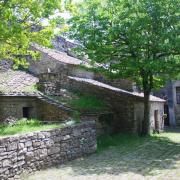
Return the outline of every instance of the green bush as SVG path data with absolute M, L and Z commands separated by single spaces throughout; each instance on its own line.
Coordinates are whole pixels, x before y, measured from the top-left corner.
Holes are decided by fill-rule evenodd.
M 72 118 L 76 123 L 80 123 L 81 121 L 80 116 L 80 112 L 76 111 L 75 111 L 72 116 Z

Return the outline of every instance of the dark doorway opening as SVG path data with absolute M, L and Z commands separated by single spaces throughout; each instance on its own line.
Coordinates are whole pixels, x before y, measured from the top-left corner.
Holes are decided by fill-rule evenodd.
M 156 131 L 159 130 L 159 126 L 158 117 L 158 110 L 155 110 L 154 113 L 154 117 L 155 125 L 155 129 Z
M 166 116 L 164 118 L 164 124 L 165 126 L 169 126 L 170 125 L 169 122 L 169 109 L 168 105 L 164 105 L 164 114 L 166 114 Z
M 27 119 L 31 118 L 30 115 L 30 114 L 32 107 L 23 107 L 23 118 L 27 118 Z

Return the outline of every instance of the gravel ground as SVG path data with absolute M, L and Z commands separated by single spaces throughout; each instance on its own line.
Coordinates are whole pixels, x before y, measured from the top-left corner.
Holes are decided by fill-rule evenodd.
M 58 167 L 45 170 L 37 172 L 32 175 L 23 175 L 21 179 L 24 180 L 122 180 L 142 180 L 146 179 L 153 180 L 159 179 L 168 180 L 180 180 L 180 130 L 176 129 L 155 136 L 149 140 L 144 140 L 143 142 L 134 144 L 133 148 L 126 148 L 122 146 L 110 147 L 102 151 L 92 155 L 88 157 L 78 159 L 67 163 Z

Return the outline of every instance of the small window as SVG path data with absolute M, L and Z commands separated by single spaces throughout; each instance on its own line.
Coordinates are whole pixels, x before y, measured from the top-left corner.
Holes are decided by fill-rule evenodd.
M 176 98 L 177 104 L 180 104 L 180 87 L 176 87 Z
M 29 119 L 30 117 L 30 113 L 32 108 L 30 107 L 23 107 L 23 118 L 25 118 Z

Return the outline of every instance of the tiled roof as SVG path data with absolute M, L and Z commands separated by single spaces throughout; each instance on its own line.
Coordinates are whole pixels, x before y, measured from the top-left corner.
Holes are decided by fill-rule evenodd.
M 36 90 L 35 86 L 38 81 L 38 78 L 34 77 L 34 76 L 23 71 L 19 71 L 9 70 L 8 71 L 0 72 L 0 93 L 4 94 L 9 93 L 9 94 L 12 93 L 12 94 L 17 93 L 17 92 L 21 94 L 22 93 L 31 93 L 36 92 Z
M 46 54 L 52 58 L 59 61 L 63 63 L 74 65 L 80 65 L 91 66 L 86 62 L 71 56 L 67 55 L 67 53 L 61 52 L 54 49 L 52 49 L 44 47 L 41 46 L 36 44 L 32 44 L 31 47 L 32 49 Z
M 102 83 L 98 81 L 91 79 L 80 78 L 74 77 L 70 77 L 69 75 L 69 78 L 80 82 L 84 82 L 90 84 L 101 87 L 102 88 L 108 89 L 114 91 L 118 92 L 122 94 L 125 94 L 131 96 L 143 98 L 144 96 L 144 94 L 143 93 L 131 92 L 124 90 L 123 90 L 119 88 L 114 87 L 107 84 Z M 150 101 L 159 102 L 164 102 L 166 101 L 162 99 L 154 96 L 150 95 Z

